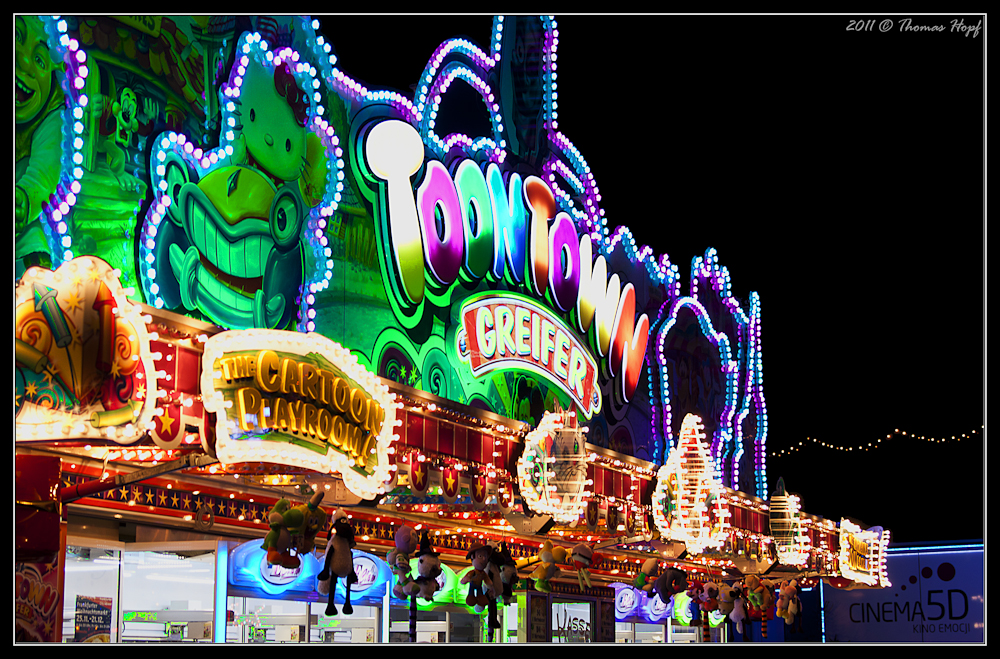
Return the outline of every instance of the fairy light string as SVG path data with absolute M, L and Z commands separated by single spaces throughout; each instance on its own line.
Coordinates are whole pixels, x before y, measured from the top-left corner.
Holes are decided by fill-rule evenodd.
M 807 437 L 797 445 L 776 451 L 771 453 L 771 457 L 781 457 L 802 451 L 807 446 L 843 451 L 866 451 L 878 448 L 893 439 L 904 438 L 912 440 L 920 440 L 930 444 L 941 444 L 959 442 L 963 439 L 973 439 L 977 437 L 981 437 L 984 426 L 979 429 L 956 435 L 934 437 L 934 436 L 919 435 L 897 429 L 881 437 L 855 445 L 839 445 L 816 438 Z

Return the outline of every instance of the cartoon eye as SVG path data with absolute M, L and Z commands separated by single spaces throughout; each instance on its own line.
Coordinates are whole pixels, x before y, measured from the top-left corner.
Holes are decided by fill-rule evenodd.
M 271 235 L 279 251 L 287 251 L 296 245 L 298 241 L 303 218 L 306 213 L 305 206 L 295 187 L 286 186 L 281 188 L 275 196 L 271 206 L 269 227 Z
M 252 123 L 255 119 L 255 113 L 254 109 L 251 108 L 249 118 L 250 116 L 250 120 Z
M 290 139 L 286 139 L 286 152 L 290 152 L 291 150 L 291 144 Z

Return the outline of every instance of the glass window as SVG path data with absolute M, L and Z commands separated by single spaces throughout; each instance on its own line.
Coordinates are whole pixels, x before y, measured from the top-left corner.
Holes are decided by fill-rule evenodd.
M 122 641 L 211 641 L 211 629 L 214 614 L 215 550 L 196 549 L 187 551 L 123 551 L 122 556 L 121 594 L 124 626 Z
M 552 602 L 552 643 L 584 643 L 593 641 L 594 630 L 593 604 L 589 602 Z
M 122 551 L 115 549 L 106 549 L 67 544 L 64 585 L 62 642 L 119 642 L 117 624 L 119 600 L 119 579 Z

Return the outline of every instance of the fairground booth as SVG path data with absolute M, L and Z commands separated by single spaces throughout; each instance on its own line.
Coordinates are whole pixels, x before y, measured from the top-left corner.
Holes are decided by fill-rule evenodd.
M 313 18 L 288 16 L 15 16 L 16 215 L 15 384 L 16 482 L 15 635 L 18 642 L 386 643 L 391 642 L 715 642 L 792 639 L 802 628 L 801 594 L 825 579 L 845 588 L 884 586 L 885 530 L 808 516 L 780 479 L 768 478 L 759 297 L 733 298 L 729 273 L 712 249 L 691 261 L 690 276 L 637 242 L 650 237 L 608 227 L 588 163 L 558 127 L 556 18 L 495 17 L 491 44 L 449 39 L 433 52 L 404 54 L 427 65 L 410 94 L 355 81 Z M 443 99 L 457 87 L 477 93 L 491 133 L 461 135 L 435 123 Z

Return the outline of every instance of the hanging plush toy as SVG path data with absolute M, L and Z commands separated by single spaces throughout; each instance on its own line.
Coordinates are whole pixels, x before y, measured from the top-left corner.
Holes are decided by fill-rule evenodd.
M 719 586 L 717 604 L 717 608 L 720 613 L 728 617 L 730 613 L 734 610 L 735 600 L 738 594 L 733 588 L 724 583 Z
M 316 576 L 319 582 L 318 589 L 321 594 L 328 594 L 328 600 L 325 615 L 334 616 L 338 614 L 335 602 L 335 590 L 338 577 L 345 579 L 345 587 L 346 597 L 343 609 L 344 614 L 349 615 L 353 613 L 353 608 L 350 601 L 351 593 L 351 586 L 359 580 L 354 569 L 352 549 L 356 545 L 353 528 L 344 510 L 340 509 L 334 515 L 334 521 L 332 527 L 333 532 L 328 545 L 323 570 Z
M 718 597 L 720 589 L 714 582 L 706 582 L 702 587 L 701 593 L 698 596 L 698 604 L 701 611 L 703 635 L 703 642 L 711 642 L 710 625 L 710 619 L 709 614 L 718 609 Z
M 551 592 L 550 580 L 559 574 L 559 570 L 557 564 L 556 550 L 561 549 L 564 556 L 566 550 L 561 547 L 553 548 L 551 541 L 546 540 L 539 552 L 537 558 L 539 565 L 530 576 L 535 582 L 535 589 L 540 592 L 547 593 Z
M 790 601 L 788 609 L 794 621 L 797 621 L 797 629 L 790 630 L 793 632 L 803 633 L 802 618 L 802 605 L 799 593 L 797 582 L 793 580 L 791 588 L 795 591 L 790 594 Z
M 414 556 L 418 559 L 417 570 L 417 576 L 404 588 L 404 592 L 412 598 L 419 597 L 431 602 L 438 587 L 437 577 L 441 574 L 440 554 L 432 549 L 430 545 L 426 528 L 422 533 L 420 541 L 420 548 Z
M 439 586 L 437 580 L 442 571 L 438 552 L 433 551 L 429 541 L 428 533 L 425 528 L 421 533 L 418 552 L 414 555 L 417 559 L 417 576 L 403 586 L 402 590 L 406 596 L 410 598 L 409 632 L 410 642 L 416 643 L 417 611 L 417 597 L 422 598 L 431 602 Z
M 489 542 L 490 554 L 486 567 L 486 577 L 484 578 L 485 590 L 488 600 L 488 642 L 493 642 L 495 630 L 501 628 L 498 615 L 497 599 L 502 596 L 503 590 L 508 587 L 502 582 L 501 565 L 495 558 L 500 551 L 493 542 Z
M 400 599 L 405 599 L 404 587 L 411 581 L 410 570 L 410 557 L 417 548 L 418 544 L 418 537 L 416 531 L 411 527 L 404 525 L 396 530 L 394 538 L 395 547 L 387 554 L 386 561 L 397 578 L 393 590 L 393 595 Z
M 749 640 L 749 634 L 744 634 L 744 623 L 748 618 L 746 601 L 740 585 L 736 584 L 732 587 L 733 599 L 733 608 L 729 615 L 730 620 L 734 623 L 738 632 L 743 635 L 744 642 Z
M 293 506 L 289 500 L 283 498 L 276 502 L 268 515 L 269 530 L 261 547 L 267 551 L 267 561 L 269 565 L 280 565 L 286 568 L 293 569 L 300 566 L 300 559 L 290 553 L 294 549 L 298 554 L 311 552 L 314 547 L 315 537 L 322 528 L 326 519 L 326 513 L 319 505 L 323 498 L 323 492 L 316 492 L 308 503 Z
M 499 551 L 494 551 L 491 557 L 491 565 L 498 571 L 500 578 L 500 585 L 498 586 L 495 578 L 493 579 L 495 596 L 502 596 L 505 605 L 509 605 L 513 598 L 513 586 L 517 579 L 517 565 L 506 543 L 501 543 Z
M 585 581 L 587 588 L 591 587 L 591 582 L 589 570 L 592 564 L 600 560 L 594 553 L 593 548 L 589 545 L 582 543 L 577 545 L 573 548 L 570 559 L 577 572 L 579 585 L 582 591 Z
M 494 588 L 491 581 L 484 588 L 484 583 L 490 579 L 487 570 L 492 552 L 492 547 L 485 543 L 478 543 L 468 551 L 467 557 L 472 563 L 472 569 L 466 572 L 460 583 L 469 585 L 468 593 L 465 601 L 468 606 L 473 606 L 477 613 L 481 613 L 489 603 L 489 598 L 485 592 L 486 588 Z
M 657 558 L 649 558 L 643 564 L 638 575 L 634 581 L 635 588 L 645 591 L 647 594 L 652 592 L 654 585 L 654 581 L 652 577 L 656 570 L 658 562 Z
M 687 577 L 684 571 L 674 568 L 667 568 L 663 572 L 656 580 L 653 585 L 652 592 L 659 596 L 661 600 L 664 604 L 668 604 L 671 597 L 677 593 L 684 592 L 687 588 Z

